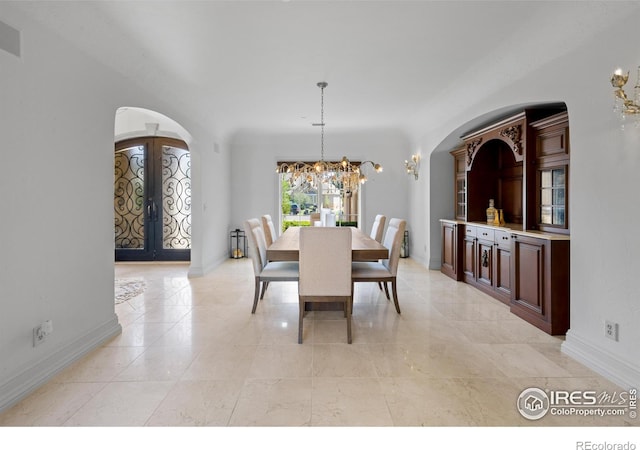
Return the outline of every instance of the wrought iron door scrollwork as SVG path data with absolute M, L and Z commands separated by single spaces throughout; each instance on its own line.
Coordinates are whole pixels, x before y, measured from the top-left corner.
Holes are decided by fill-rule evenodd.
M 144 146 L 135 146 L 115 153 L 114 186 L 115 193 L 114 202 L 115 234 L 115 248 L 131 248 L 138 249 L 144 247 L 144 226 L 145 212 L 144 189 Z
M 189 249 L 191 242 L 191 192 L 190 169 L 191 162 L 189 151 L 182 149 L 163 145 L 162 152 L 162 192 L 163 214 L 163 249 Z

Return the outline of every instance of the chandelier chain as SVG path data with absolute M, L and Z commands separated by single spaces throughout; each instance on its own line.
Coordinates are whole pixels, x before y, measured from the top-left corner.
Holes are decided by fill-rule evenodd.
M 321 126 L 321 159 L 313 164 L 300 161 L 279 163 L 276 172 L 282 174 L 283 178 L 287 180 L 292 188 L 308 191 L 318 189 L 320 185 L 327 183 L 340 191 L 342 196 L 350 197 L 352 193 L 357 192 L 360 184 L 364 184 L 368 180 L 361 168 L 366 164 L 370 164 L 376 172 L 382 172 L 382 166 L 369 160 L 354 164 L 344 155 L 340 161 L 326 162 L 324 152 L 324 89 L 328 86 L 327 82 L 321 81 L 316 84 L 321 88 L 321 112 L 320 123 L 313 123 L 312 126 Z
M 324 118 L 324 86 L 321 86 L 321 123 L 320 121 L 321 127 L 321 161 L 324 161 L 324 125 L 325 127 Z

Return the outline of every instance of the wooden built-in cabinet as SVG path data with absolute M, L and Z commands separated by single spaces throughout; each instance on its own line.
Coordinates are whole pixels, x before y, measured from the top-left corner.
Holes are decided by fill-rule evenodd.
M 510 306 L 512 312 L 550 334 L 565 334 L 569 327 L 569 219 L 568 215 L 569 141 L 569 126 L 566 110 L 553 109 L 527 110 L 462 137 L 464 145 L 452 151 L 455 172 L 454 201 L 455 219 L 442 219 L 442 272 L 456 280 L 468 283 Z M 496 208 L 503 210 L 506 223 L 503 227 L 486 223 L 486 211 L 490 199 L 494 200 Z

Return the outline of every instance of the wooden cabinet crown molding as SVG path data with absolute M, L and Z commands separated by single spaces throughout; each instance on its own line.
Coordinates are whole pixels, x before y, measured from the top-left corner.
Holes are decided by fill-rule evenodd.
M 568 117 L 568 112 L 562 112 L 552 116 L 539 120 L 530 123 L 530 126 L 535 129 L 543 129 L 551 127 L 558 125 L 568 125 L 569 120 Z
M 477 149 L 481 146 L 482 142 L 482 138 L 478 138 L 466 143 L 466 160 L 467 170 L 472 164 L 473 158 L 477 152 Z
M 522 156 L 523 152 L 522 139 L 522 124 L 517 124 L 515 125 L 506 127 L 500 131 L 499 135 L 506 138 L 511 141 L 511 147 L 515 153 Z
M 467 170 L 470 170 L 474 159 L 481 147 L 488 142 L 495 139 L 501 140 L 507 144 L 514 154 L 515 160 L 519 162 L 523 160 L 525 147 L 523 143 L 526 137 L 526 110 L 515 115 L 484 128 L 463 136 L 460 138 L 466 143 L 467 153 L 466 161 L 467 165 Z

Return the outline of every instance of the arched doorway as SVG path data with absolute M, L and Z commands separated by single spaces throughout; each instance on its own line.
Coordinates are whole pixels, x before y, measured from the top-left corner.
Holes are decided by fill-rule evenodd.
M 116 138 L 114 158 L 114 240 L 116 261 L 189 261 L 191 256 L 191 157 L 187 143 L 178 137 L 189 135 L 180 126 L 166 117 L 152 111 L 135 108 L 120 108 L 116 115 Z

